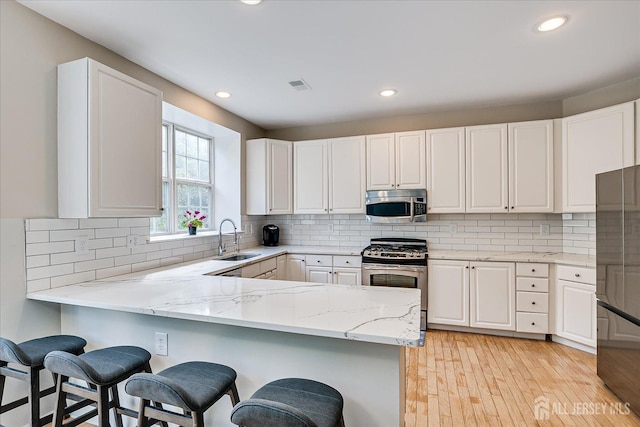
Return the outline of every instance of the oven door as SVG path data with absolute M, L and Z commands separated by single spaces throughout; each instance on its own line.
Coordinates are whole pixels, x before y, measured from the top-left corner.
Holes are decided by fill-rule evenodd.
M 362 285 L 367 286 L 379 286 L 403 288 L 412 288 L 421 290 L 421 330 L 426 330 L 427 292 L 427 266 L 398 265 L 367 263 L 362 263 Z

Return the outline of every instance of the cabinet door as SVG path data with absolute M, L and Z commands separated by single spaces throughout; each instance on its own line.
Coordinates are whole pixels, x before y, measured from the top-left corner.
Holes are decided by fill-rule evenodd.
M 294 142 L 294 213 L 299 214 L 311 214 L 328 213 L 328 144 L 326 140 L 314 140 L 312 141 L 302 141 Z
M 287 280 L 304 282 L 306 279 L 306 272 L 305 255 L 287 255 Z
M 366 186 L 365 161 L 365 136 L 333 139 L 329 140 L 329 213 L 364 213 L 365 209 L 364 205 Z
M 355 286 L 360 286 L 362 281 L 361 276 L 361 269 L 349 268 L 333 268 L 333 284 L 341 284 Z
M 572 116 L 563 119 L 562 145 L 563 167 L 563 212 L 595 212 L 595 175 L 599 173 L 633 165 L 635 160 L 634 143 L 634 102 L 627 103 Z
M 515 330 L 516 324 L 515 285 L 515 265 L 511 263 L 483 262 L 472 262 L 470 278 L 470 326 L 480 328 L 507 330 Z
M 426 177 L 425 164 L 426 160 L 425 153 L 425 131 L 417 131 L 415 132 L 404 132 L 395 134 L 395 142 L 396 164 L 395 168 L 396 182 L 396 188 L 401 189 L 426 189 Z
M 465 261 L 438 261 L 428 261 L 428 304 L 427 319 L 428 323 L 433 323 L 463 326 L 469 326 L 469 263 Z
M 500 125 L 476 126 L 466 128 L 466 212 L 504 212 L 508 211 L 507 124 Z
M 549 120 L 528 122 L 508 124 L 509 134 L 508 148 L 509 158 L 509 210 L 516 213 L 541 212 L 553 212 L 554 188 L 553 176 L 554 172 L 553 161 L 553 121 Z
M 324 283 L 332 283 L 332 271 L 331 267 L 326 267 L 308 266 L 306 269 L 306 275 L 305 277 L 307 282 Z
M 386 134 L 370 135 L 366 136 L 367 179 L 367 190 L 391 190 L 395 188 L 395 178 L 396 174 L 395 169 L 395 135 L 392 133 Z
M 426 130 L 426 151 L 427 201 L 429 213 L 465 213 L 465 128 L 451 128 L 451 129 Z
M 285 255 L 281 255 L 276 258 L 277 269 L 276 270 L 276 277 L 274 277 L 278 280 L 288 280 L 287 273 L 287 256 Z
M 293 212 L 292 203 L 292 189 L 293 185 L 292 174 L 292 143 L 288 141 L 268 140 L 268 172 L 267 179 L 268 183 L 267 187 L 268 191 L 268 210 L 267 214 L 289 214 Z
M 592 347 L 596 347 L 596 309 L 595 286 L 587 284 L 562 280 L 557 280 L 556 333 L 557 335 Z

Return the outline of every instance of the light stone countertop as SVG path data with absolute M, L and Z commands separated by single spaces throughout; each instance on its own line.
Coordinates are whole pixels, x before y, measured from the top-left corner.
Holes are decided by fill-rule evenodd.
M 285 332 L 401 346 L 418 346 L 420 339 L 420 291 L 416 289 L 401 289 L 320 284 L 314 283 L 212 276 L 206 273 L 221 272 L 259 261 L 288 251 L 292 253 L 321 253 L 317 249 L 309 248 L 305 251 L 284 247 L 267 248 L 259 247 L 242 252 L 262 254 L 249 260 L 234 262 L 213 259 L 193 262 L 40 291 L 27 294 L 28 299 L 111 310 Z M 355 255 L 350 249 L 336 254 Z
M 418 346 L 420 337 L 420 290 L 319 284 L 315 283 L 213 276 L 206 273 L 221 273 L 283 254 L 318 254 L 359 256 L 362 248 L 294 246 L 256 247 L 241 252 L 260 254 L 247 260 L 233 262 L 212 258 L 84 283 L 71 285 L 27 294 L 27 299 L 112 310 L 286 332 L 404 346 Z M 595 256 L 555 253 L 496 252 L 433 250 L 428 252 L 431 260 L 499 261 L 552 263 L 588 267 L 595 267 Z

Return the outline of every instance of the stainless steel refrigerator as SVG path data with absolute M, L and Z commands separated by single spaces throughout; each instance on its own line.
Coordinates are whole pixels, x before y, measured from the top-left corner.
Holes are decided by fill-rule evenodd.
M 596 233 L 597 277 L 596 296 L 598 300 L 598 325 L 597 374 L 615 394 L 637 414 L 640 414 L 640 165 L 626 168 L 596 175 Z

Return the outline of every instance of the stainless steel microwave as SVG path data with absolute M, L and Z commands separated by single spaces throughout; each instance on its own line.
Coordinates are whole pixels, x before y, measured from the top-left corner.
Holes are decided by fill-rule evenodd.
M 365 199 L 366 209 L 366 220 L 370 222 L 389 223 L 401 223 L 426 222 L 427 204 L 427 197 L 426 190 L 414 189 L 409 190 L 369 191 L 367 190 Z

